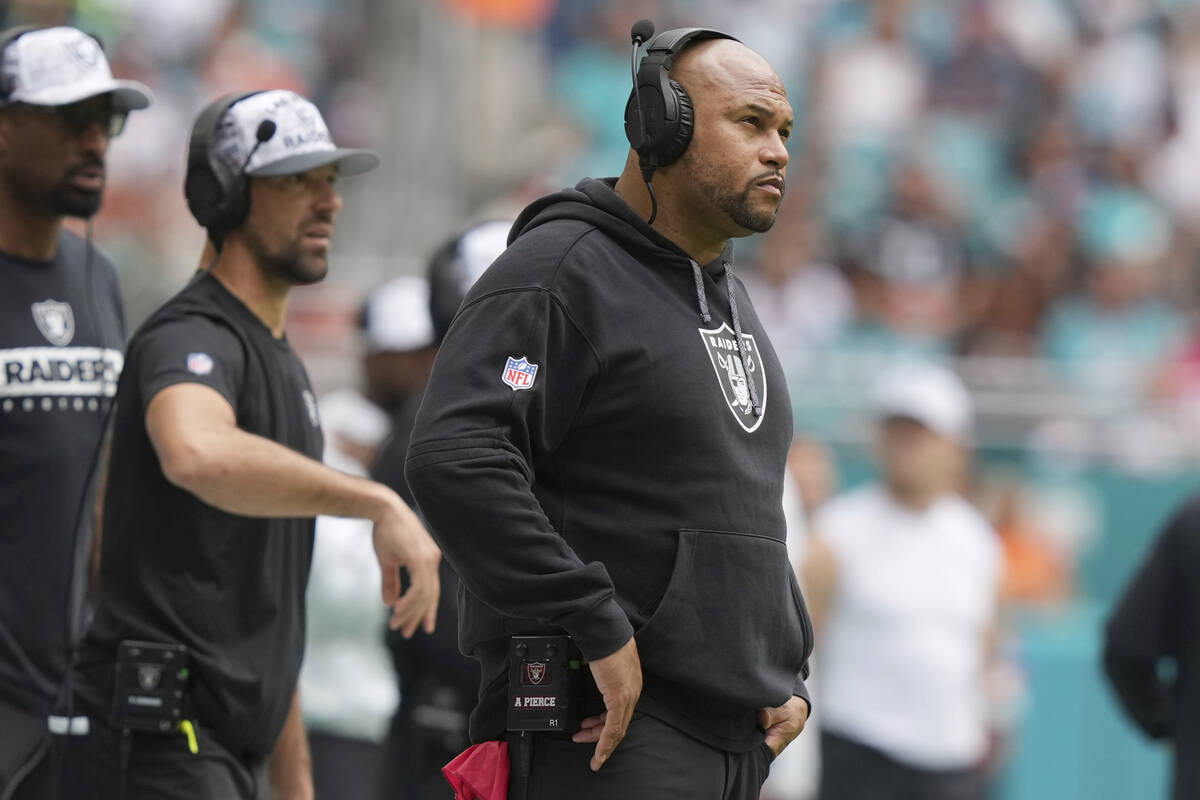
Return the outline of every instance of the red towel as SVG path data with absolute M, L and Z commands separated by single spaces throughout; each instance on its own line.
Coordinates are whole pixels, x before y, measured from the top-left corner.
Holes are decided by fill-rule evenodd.
M 455 792 L 455 800 L 506 800 L 510 773 L 510 765 L 507 741 L 488 741 L 470 747 L 442 768 L 443 773 Z

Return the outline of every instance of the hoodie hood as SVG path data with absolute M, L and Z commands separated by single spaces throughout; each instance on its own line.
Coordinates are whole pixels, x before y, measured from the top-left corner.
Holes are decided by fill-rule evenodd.
M 637 258 L 652 263 L 665 263 L 690 270 L 693 259 L 675 243 L 652 228 L 615 192 L 616 178 L 591 179 L 586 177 L 574 187 L 549 194 L 533 202 L 520 213 L 510 231 L 508 240 L 509 246 L 519 237 L 539 226 L 554 220 L 571 219 L 583 221 L 595 227 Z M 728 261 L 726 254 L 731 252 L 728 246 L 725 252 L 711 266 L 716 268 L 716 275 L 724 271 L 720 266 Z

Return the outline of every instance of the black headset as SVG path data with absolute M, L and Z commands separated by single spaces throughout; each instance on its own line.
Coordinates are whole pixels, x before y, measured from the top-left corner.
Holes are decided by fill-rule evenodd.
M 686 150 L 692 138 L 694 126 L 694 109 L 690 96 L 680 84 L 668 76 L 675 58 L 689 46 L 700 41 L 715 39 L 739 40 L 729 34 L 713 29 L 692 27 L 667 30 L 657 36 L 647 45 L 646 54 L 638 67 L 637 57 L 639 46 L 653 35 L 654 27 L 649 20 L 639 20 L 631 28 L 633 88 L 624 111 L 624 125 L 627 138 L 638 155 L 640 168 L 652 201 L 651 225 L 656 217 L 657 205 L 651 182 L 655 169 L 677 161 Z
M 271 119 L 261 122 L 256 132 L 257 140 L 240 168 L 234 168 L 216 153 L 212 145 L 216 141 L 222 119 L 232 106 L 260 92 L 254 91 L 221 97 L 202 110 L 194 124 L 190 138 L 184 192 L 188 207 L 199 224 L 210 231 L 219 243 L 225 233 L 237 227 L 244 219 L 249 207 L 249 197 L 246 169 L 257 148 L 274 135 L 277 126 Z
M 713 29 L 689 27 L 668 30 L 655 37 L 646 48 L 646 54 L 634 75 L 634 86 L 625 109 L 625 131 L 630 144 L 638 152 L 642 167 L 657 168 L 671 164 L 684 154 L 692 137 L 694 122 L 694 110 L 690 96 L 677 81 L 670 79 L 669 72 L 677 56 L 689 46 L 699 41 L 714 39 L 738 40 L 729 34 Z M 643 19 L 633 26 L 631 35 L 634 45 L 634 58 L 636 63 L 636 48 L 653 33 L 653 25 Z

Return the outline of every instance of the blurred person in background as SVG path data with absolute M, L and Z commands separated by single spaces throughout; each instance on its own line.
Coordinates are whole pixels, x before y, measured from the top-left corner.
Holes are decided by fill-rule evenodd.
M 431 634 L 419 632 L 409 639 L 389 631 L 386 639 L 401 694 L 400 705 L 391 721 L 387 742 L 387 774 L 380 799 L 433 800 L 449 796 L 441 767 L 469 745 L 468 717 L 475 704 L 480 677 L 477 663 L 460 652 L 458 644 L 458 577 L 446 559 L 439 568 L 442 591 L 435 631 Z M 491 220 L 476 224 L 441 245 L 430 260 L 424 311 L 434 349 L 446 334 L 469 288 L 505 248 L 511 220 Z M 394 414 L 392 434 L 382 448 L 371 474 L 375 479 L 393 488 L 411 504 L 411 494 L 402 472 L 414 422 L 429 372 L 427 368 L 405 383 L 419 391 L 408 396 Z
M 1180 314 L 1157 296 L 1162 284 L 1162 268 L 1170 243 L 1170 228 L 1162 211 L 1140 191 L 1128 187 L 1110 186 L 1093 191 L 1079 212 L 1078 227 L 1081 248 L 1088 266 L 1084 296 L 1065 296 L 1050 310 L 1042 330 L 1042 350 L 1075 391 L 1079 392 L 1089 406 L 1109 411 L 1125 411 L 1143 397 L 1146 377 L 1181 348 L 1187 329 Z
M 834 355 L 907 355 L 933 357 L 945 353 L 961 324 L 959 292 L 964 266 L 962 241 L 935 177 L 919 163 L 911 162 L 898 165 L 892 178 L 891 209 L 858 236 L 850 248 L 860 268 L 854 276 L 859 318 L 833 343 Z
M 1166 525 L 1110 615 L 1105 630 L 1103 665 L 1110 684 L 1127 715 L 1148 737 L 1170 743 L 1174 765 L 1172 799 L 1191 800 L 1200 796 L 1200 580 L 1200 497 L 1189 499 Z
M 956 375 L 943 367 L 915 362 L 897 365 L 882 375 L 871 391 L 872 410 L 879 424 L 882 482 L 855 489 L 830 501 L 817 517 L 804 573 L 820 644 L 818 662 L 821 685 L 821 800 L 868 798 L 876 800 L 984 800 L 987 782 L 981 768 L 989 749 L 984 682 L 994 630 L 1003 558 L 997 537 L 985 518 L 957 492 L 964 481 L 973 414 L 968 392 Z
M 1057 542 L 1040 515 L 1028 484 L 1017 476 L 986 479 L 976 493 L 981 507 L 993 523 L 1003 547 L 1005 568 L 1001 588 L 1002 603 L 1006 606 L 1036 607 L 1050 610 L 1062 607 L 1075 596 L 1074 569 L 1075 554 L 1064 543 Z
M 830 14 L 855 8 L 867 17 L 850 36 L 834 35 L 820 56 L 814 75 L 816 111 L 814 116 L 821 124 L 821 140 L 833 147 L 842 147 L 863 139 L 882 142 L 901 139 L 916 127 L 927 92 L 928 74 L 917 50 L 906 37 L 905 24 L 910 4 L 909 0 L 878 0 L 878 2 L 829 4 Z
M 746 274 L 744 281 L 761 320 L 787 372 L 794 373 L 805 368 L 821 349 L 836 339 L 853 319 L 855 311 L 853 295 L 849 284 L 841 272 L 823 260 L 823 232 L 820 224 L 805 206 L 806 197 L 789 198 L 774 228 L 764 236 L 757 269 Z
M 316 798 L 335 797 L 344 800 L 375 800 L 380 794 L 388 762 L 383 745 L 399 697 L 389 655 L 380 633 L 387 620 L 386 609 L 379 604 L 380 581 L 372 572 L 371 522 L 363 519 L 322 516 L 316 522 L 313 557 L 307 594 L 307 641 L 299 688 L 308 733 Z M 423 278 L 402 275 L 369 292 L 360 315 L 363 391 L 348 387 L 325 395 L 319 402 L 325 438 L 324 464 L 348 474 L 366 477 L 390 431 L 394 413 L 425 383 L 432 361 L 434 334 L 428 285 Z
M 836 491 L 838 477 L 832 450 L 820 441 L 806 436 L 797 436 L 789 448 L 783 494 L 783 505 L 787 528 L 787 548 L 789 560 L 798 577 L 801 590 L 807 594 L 802 569 L 806 560 L 812 533 L 812 520 Z M 810 800 L 815 797 L 819 786 L 820 762 L 819 738 L 815 736 L 800 736 L 772 764 L 771 773 L 763 787 L 762 800 Z M 806 726 L 814 730 L 820 730 L 820 707 L 814 709 Z M 819 695 L 819 679 L 815 669 L 806 681 L 811 691 Z
M 111 137 L 121 132 L 129 112 L 149 105 L 149 91 L 136 81 L 114 80 L 104 52 L 95 38 L 71 27 L 23 28 L 0 33 L 0 331 L 0 507 L 5 523 L 0 539 L 0 797 L 52 797 L 55 791 L 49 732 L 67 733 L 67 719 L 46 721 L 60 703 L 70 664 L 70 646 L 80 631 L 87 564 L 95 527 L 93 504 L 109 407 L 123 366 L 125 319 L 114 266 L 91 244 L 90 222 L 101 206 L 106 181 L 105 162 Z M 65 217 L 88 219 L 87 241 L 62 228 Z
M 384 602 L 393 606 L 391 623 L 410 634 L 421 625 L 431 631 L 438 600 L 438 550 L 411 509 L 391 489 L 323 466 L 319 411 L 303 364 L 289 345 L 284 328 L 291 289 L 324 280 L 341 200 L 335 180 L 374 169 L 379 160 L 372 152 L 337 148 L 316 106 L 290 91 L 265 91 L 224 97 L 204 108 L 193 127 L 184 186 L 190 209 L 216 248 L 216 260 L 146 322 L 130 342 L 128 363 L 119 386 L 110 471 L 105 498 L 101 583 L 95 616 L 75 662 L 76 703 L 89 722 L 86 735 L 73 736 L 64 762 L 63 793 L 72 800 L 95 798 L 312 798 L 312 775 L 297 686 L 305 639 L 304 595 L 312 557 L 314 518 L 322 514 L 370 519 Z M 401 593 L 399 566 L 410 569 L 413 584 Z
M 1048 101 L 1044 86 L 1035 72 L 1025 63 L 999 27 L 995 7 L 1004 0 L 968 0 L 957 4 L 955 22 L 956 40 L 948 60 L 933 65 L 929 99 L 931 110 L 952 115 L 962 122 L 1018 140 L 1028 134 L 1024 127 L 1043 110 Z

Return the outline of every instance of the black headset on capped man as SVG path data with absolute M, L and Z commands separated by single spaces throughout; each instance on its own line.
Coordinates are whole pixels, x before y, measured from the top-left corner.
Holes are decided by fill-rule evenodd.
M 692 27 L 667 30 L 650 40 L 654 32 L 654 23 L 644 19 L 634 24 L 631 30 L 632 50 L 631 67 L 633 87 L 623 115 L 626 135 L 633 149 L 638 153 L 640 169 L 651 198 L 652 208 L 648 223 L 653 224 L 657 211 L 657 202 L 651 183 L 655 169 L 677 161 L 686 150 L 693 135 L 694 109 L 690 96 L 680 84 L 668 76 L 675 58 L 689 46 L 699 41 L 715 39 L 739 40 L 729 34 L 713 29 Z M 639 47 L 649 39 L 646 54 L 639 66 L 637 61 Z
M 249 207 L 249 195 L 246 170 L 252 157 L 259 147 L 274 136 L 277 126 L 273 119 L 262 120 L 256 131 L 256 141 L 240 168 L 235 169 L 214 151 L 213 144 L 217 138 L 221 121 L 233 105 L 261 92 L 255 91 L 225 96 L 213 102 L 202 111 L 194 124 L 190 139 L 184 193 L 190 211 L 201 226 L 216 234 L 218 246 L 225 233 L 237 227 L 244 219 Z

